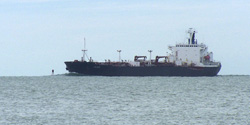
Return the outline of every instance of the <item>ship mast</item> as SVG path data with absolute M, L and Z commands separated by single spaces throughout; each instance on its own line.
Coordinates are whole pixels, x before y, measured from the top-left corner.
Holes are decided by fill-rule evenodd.
M 121 54 L 120 56 L 121 50 L 117 50 L 117 51 L 119 54 L 119 62 L 121 62 Z
M 150 52 L 149 64 L 150 66 L 151 64 L 151 54 L 153 51 L 152 50 L 148 50 L 149 54 Z
M 82 50 L 83 52 L 82 62 L 86 61 L 85 60 L 86 50 L 87 52 L 86 47 L 86 42 L 84 37 L 84 49 Z

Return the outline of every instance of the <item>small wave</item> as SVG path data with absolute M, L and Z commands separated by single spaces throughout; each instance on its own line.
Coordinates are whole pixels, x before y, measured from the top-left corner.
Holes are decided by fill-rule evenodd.
M 87 75 L 76 73 L 64 73 L 66 74 L 62 74 L 60 75 L 67 76 L 85 76 Z

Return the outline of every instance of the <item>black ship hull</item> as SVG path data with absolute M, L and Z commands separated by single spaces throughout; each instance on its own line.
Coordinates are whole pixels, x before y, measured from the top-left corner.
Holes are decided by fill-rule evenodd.
M 220 70 L 221 68 L 221 64 L 220 64 L 216 67 L 195 67 L 185 66 L 165 65 L 145 66 L 134 67 L 132 66 L 125 66 L 105 65 L 101 65 L 97 63 L 93 62 L 65 62 L 65 63 L 67 67 L 66 68 L 69 72 L 73 72 L 85 75 L 104 76 L 216 76 Z

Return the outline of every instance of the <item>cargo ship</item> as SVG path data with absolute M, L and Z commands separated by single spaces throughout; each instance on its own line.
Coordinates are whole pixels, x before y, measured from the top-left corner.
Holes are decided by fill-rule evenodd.
M 85 46 L 83 50 L 83 56 L 81 60 L 68 61 L 64 62 L 66 65 L 66 69 L 70 72 L 78 73 L 83 75 L 104 76 L 216 76 L 221 68 L 221 63 L 213 60 L 213 53 L 208 51 L 208 47 L 202 43 L 198 44 L 197 39 L 195 39 L 195 34 L 197 33 L 194 29 L 190 28 L 187 32 L 189 36 L 186 43 L 181 43 L 174 46 L 168 46 L 168 48 L 171 52 L 164 56 L 156 56 L 155 59 L 151 59 L 151 54 L 152 50 L 147 50 L 150 54 L 149 59 L 147 59 L 147 56 L 135 56 L 133 61 L 124 61 L 120 59 L 120 54 L 121 50 L 117 50 L 119 53 L 119 61 L 113 62 L 109 60 L 105 60 L 104 62 L 96 62 L 91 58 L 85 61 L 86 51 Z M 85 39 L 84 42 L 85 45 Z

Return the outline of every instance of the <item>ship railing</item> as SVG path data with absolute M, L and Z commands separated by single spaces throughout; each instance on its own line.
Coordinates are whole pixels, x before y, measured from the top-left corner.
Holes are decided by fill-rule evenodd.
M 203 62 L 204 65 L 216 65 L 216 66 L 220 64 L 220 62 L 216 62 L 206 61 L 208 62 Z
M 204 44 L 176 44 L 176 47 L 206 47 L 206 45 Z

